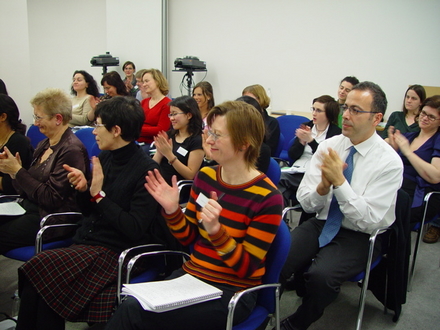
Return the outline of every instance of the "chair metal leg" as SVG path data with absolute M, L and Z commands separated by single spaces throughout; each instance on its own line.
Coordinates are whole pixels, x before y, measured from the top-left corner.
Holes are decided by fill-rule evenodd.
M 363 280 L 361 293 L 359 301 L 359 308 L 356 326 L 356 330 L 360 330 L 361 328 L 364 310 L 366 297 L 366 293 L 368 288 L 369 279 L 374 251 L 375 244 L 377 236 L 384 231 L 388 229 L 388 227 L 377 228 L 370 236 L 369 243 L 369 250 L 364 280 Z
M 421 241 L 424 228 L 430 196 L 440 192 L 433 192 L 429 192 L 429 193 L 425 195 L 424 200 L 425 206 L 423 216 L 421 221 L 419 230 L 417 236 L 414 250 L 413 255 L 410 271 L 408 278 L 408 292 L 410 292 L 412 288 L 412 285 L 414 276 L 416 261 L 419 246 Z

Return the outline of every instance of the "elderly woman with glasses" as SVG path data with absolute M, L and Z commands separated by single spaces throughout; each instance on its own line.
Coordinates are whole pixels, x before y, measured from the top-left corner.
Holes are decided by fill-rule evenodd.
M 172 129 L 167 132 L 162 131 L 154 138 L 155 146 L 157 151 L 153 158 L 156 162 L 160 164 L 162 174 L 167 183 L 171 185 L 171 179 L 175 174 L 178 180 L 193 180 L 202 165 L 204 154 L 202 143 L 202 120 L 197 103 L 192 97 L 186 96 L 181 96 L 169 103 L 170 109 L 168 116 L 170 118 Z
M 332 136 L 341 134 L 341 129 L 337 126 L 337 122 L 339 110 L 338 102 L 332 97 L 328 95 L 323 95 L 313 99 L 311 110 L 312 114 L 312 120 L 302 124 L 300 128 L 296 129 L 295 133 L 296 137 L 288 152 L 289 157 L 294 161 L 290 171 L 282 172 L 278 187 L 283 194 L 285 205 L 287 206 L 292 198 L 296 199 L 296 192 L 312 157 L 318 147 L 319 143 Z
M 402 159 L 404 166 L 403 182 L 402 187 L 413 199 L 411 213 L 411 220 L 412 226 L 416 223 L 422 220 L 424 205 L 423 199 L 425 194 L 431 191 L 440 191 L 440 95 L 436 95 L 426 99 L 420 106 L 421 111 L 416 119 L 420 128 L 420 132 L 411 132 L 403 134 L 391 125 L 388 130 L 388 143 L 398 152 Z M 440 200 L 439 195 L 433 195 L 431 198 L 426 219 L 431 220 L 433 216 L 440 211 Z M 432 228 L 436 237 L 435 242 L 440 237 L 440 227 Z M 432 235 L 429 232 L 425 235 Z
M 69 128 L 68 124 L 72 117 L 72 104 L 67 94 L 58 89 L 47 89 L 38 93 L 31 101 L 34 111 L 34 123 L 47 138 L 39 143 L 34 153 L 30 168 L 28 170 L 23 167 L 20 155 L 13 154 L 6 146 L 0 156 L 0 171 L 9 175 L 13 180 L 12 184 L 24 200 L 20 203 L 26 212 L 21 216 L 0 216 L 0 254 L 18 247 L 34 245 L 36 234 L 40 228 L 40 219 L 48 214 L 69 211 L 79 211 L 75 197 L 75 189 L 68 183 L 67 172 L 62 166 L 66 164 L 79 168 L 88 175 L 89 167 L 89 161 L 86 148 Z M 49 232 L 45 238 L 49 239 L 55 234 Z M 62 217 L 58 221 L 65 221 Z
M 73 238 L 74 243 L 71 247 L 43 251 L 24 264 L 19 270 L 21 300 L 17 329 L 64 329 L 65 320 L 99 323 L 106 322 L 112 313 L 116 301 L 118 257 L 122 251 L 133 246 L 154 243 L 165 243 L 165 225 L 160 217 L 159 205 L 144 187 L 146 174 L 159 167 L 136 143 L 144 119 L 144 115 L 138 101 L 131 97 L 115 97 L 97 105 L 94 135 L 101 152 L 98 157 L 92 157 L 92 179 L 88 180 L 83 170 L 65 165 L 64 175 L 78 192 L 78 201 L 84 216 Z

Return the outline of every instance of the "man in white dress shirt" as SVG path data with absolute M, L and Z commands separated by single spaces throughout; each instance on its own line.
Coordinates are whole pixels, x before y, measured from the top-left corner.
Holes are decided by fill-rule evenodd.
M 299 186 L 297 198 L 305 211 L 311 213 L 316 212 L 316 217 L 305 221 L 292 232 L 292 245 L 280 279 L 284 283 L 291 275 L 304 276 L 305 286 L 303 302 L 296 312 L 282 321 L 281 330 L 306 329 L 322 316 L 325 308 L 336 299 L 342 283 L 361 272 L 366 265 L 369 243 L 369 235 L 375 228 L 391 225 L 395 219 L 395 205 L 397 192 L 401 185 L 403 169 L 401 158 L 397 154 L 376 132 L 376 125 L 380 122 L 386 110 L 387 102 L 385 94 L 378 85 L 370 82 L 362 82 L 353 87 L 346 100 L 343 116 L 342 134 L 323 141 L 319 146 L 311 161 L 310 167 Z M 334 214 L 336 208 L 340 215 L 338 228 L 328 241 L 323 243 L 320 236 L 327 221 L 331 204 L 334 196 L 336 200 L 330 214 Z M 348 166 L 345 162 L 352 146 L 356 149 L 351 162 L 352 175 L 349 179 L 344 169 Z

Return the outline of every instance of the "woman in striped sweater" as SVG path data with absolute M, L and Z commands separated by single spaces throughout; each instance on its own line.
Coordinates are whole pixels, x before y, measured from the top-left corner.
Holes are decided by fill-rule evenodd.
M 282 196 L 270 180 L 255 168 L 255 164 L 265 131 L 263 119 L 256 109 L 241 101 L 223 103 L 213 108 L 208 115 L 209 137 L 207 141 L 211 148 L 212 157 L 220 165 L 201 169 L 194 181 L 189 202 L 184 215 L 179 207 L 177 186 L 175 177 L 171 188 L 157 171 L 149 172 L 145 186 L 150 193 L 163 207 L 162 213 L 172 234 L 184 245 L 194 245 L 190 260 L 169 277 L 174 278 L 188 273 L 223 290 L 223 296 L 218 299 L 162 313 L 145 312 L 134 298 L 127 299 L 119 308 L 105 329 L 224 329 L 226 325 L 228 302 L 235 292 L 248 287 L 260 284 L 265 270 L 265 256 L 276 234 L 281 220 L 282 204 Z M 237 306 L 234 323 L 238 323 L 247 317 L 252 310 L 256 299 L 256 295 L 247 295 L 247 299 Z

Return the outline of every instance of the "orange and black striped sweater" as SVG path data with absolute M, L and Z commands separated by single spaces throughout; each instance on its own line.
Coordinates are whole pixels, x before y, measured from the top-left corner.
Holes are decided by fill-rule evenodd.
M 185 271 L 193 275 L 210 281 L 227 284 L 244 288 L 260 284 L 265 271 L 265 260 L 266 254 L 277 232 L 281 219 L 283 203 L 282 196 L 276 187 L 264 173 L 249 182 L 239 185 L 229 185 L 222 181 L 220 175 L 220 166 L 202 168 L 194 180 L 190 198 L 184 215 L 180 209 L 169 215 L 163 214 L 172 233 L 183 245 L 193 244 L 193 252 L 190 260 L 185 263 L 183 267 Z M 219 202 L 222 207 L 219 220 L 222 227 L 216 235 L 209 235 L 204 229 L 203 224 L 197 221 L 201 207 L 196 201 L 200 193 L 210 198 L 212 190 L 216 192 L 218 196 L 224 195 Z

